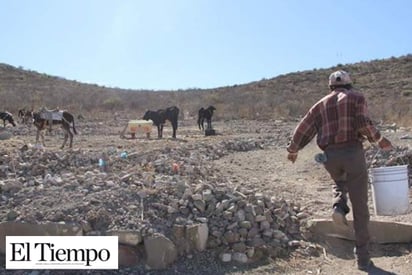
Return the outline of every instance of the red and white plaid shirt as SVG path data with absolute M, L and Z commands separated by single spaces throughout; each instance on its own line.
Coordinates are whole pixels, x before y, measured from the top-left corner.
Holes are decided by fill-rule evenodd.
M 373 124 L 369 117 L 365 98 L 361 93 L 341 88 L 338 88 L 317 102 L 308 112 L 298 125 L 294 131 L 292 139 L 286 151 L 293 153 L 298 151 L 308 144 L 317 133 L 317 144 L 323 150 L 329 145 L 349 142 L 362 141 L 365 137 L 371 142 L 377 142 L 381 136 L 380 132 Z

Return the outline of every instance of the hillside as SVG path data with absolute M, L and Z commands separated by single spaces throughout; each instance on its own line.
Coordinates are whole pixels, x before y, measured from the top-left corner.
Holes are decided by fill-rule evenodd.
M 203 106 L 213 105 L 217 108 L 216 119 L 261 119 L 294 118 L 302 115 L 319 98 L 327 92 L 327 78 L 330 73 L 339 68 L 349 71 L 354 79 L 356 88 L 365 94 L 368 100 L 370 111 L 374 118 L 388 122 L 396 122 L 402 125 L 412 125 L 412 54 L 406 56 L 345 65 L 339 64 L 335 67 L 298 72 L 282 75 L 269 79 L 264 79 L 250 83 L 204 90 L 197 89 L 170 91 L 130 90 L 86 84 L 15 67 L 0 63 L 0 95 L 2 99 L 0 109 L 16 113 L 18 109 L 23 107 L 36 109 L 42 106 L 55 107 L 70 110 L 74 113 L 91 114 L 101 117 L 110 115 L 114 112 L 130 117 L 141 117 L 146 109 L 155 109 L 175 105 L 181 109 L 181 118 L 189 116 L 195 117 L 198 109 Z
M 285 148 L 297 120 L 318 98 L 327 93 L 327 77 L 338 67 L 293 73 L 242 85 L 205 90 L 163 91 L 124 90 L 80 83 L 0 64 L 0 108 L 15 112 L 22 107 L 58 106 L 86 118 L 75 122 L 79 134 L 74 137 L 73 148 L 60 149 L 63 137 L 57 126 L 46 137 L 44 147 L 36 142 L 36 129 L 22 124 L 2 129 L 5 139 L 0 142 L 0 218 L 3 224 L 72 224 L 86 236 L 107 235 L 111 232 L 126 232 L 133 240 L 121 244 L 120 269 L 113 271 L 91 271 L 86 274 L 259 274 L 358 274 L 353 256 L 353 241 L 313 233 L 308 227 L 312 219 L 330 220 L 331 182 L 325 169 L 313 159 L 320 150 L 313 141 L 299 153 L 298 161 L 293 164 L 287 161 Z M 403 57 L 339 66 L 352 73 L 356 87 L 366 94 L 374 118 L 411 125 L 412 71 L 412 55 Z M 141 117 L 145 109 L 173 105 L 179 106 L 183 114 L 193 117 L 180 124 L 176 139 L 171 138 L 171 126 L 165 127 L 164 139 L 158 139 L 156 129 L 152 128 L 151 139 L 140 132 L 135 139 L 119 137 L 125 125 L 123 119 Z M 384 244 L 372 243 L 371 252 L 376 268 L 369 274 L 410 274 L 412 245 L 405 243 Z M 365 142 L 365 155 L 369 166 L 378 168 L 389 160 L 393 164 L 411 164 L 409 148 L 411 129 L 402 129 L 396 132 L 385 131 L 384 135 L 397 147 L 391 152 L 383 152 Z M 198 108 L 210 104 L 217 106 L 215 127 L 220 135 L 206 137 L 193 120 Z M 187 231 L 197 225 L 208 229 L 202 252 L 186 250 Z M 412 223 L 412 212 L 390 216 L 372 214 L 375 206 L 371 189 L 368 205 L 373 223 Z M 148 238 L 159 235 L 167 237 L 167 246 L 158 246 L 161 250 L 170 247 L 174 256 L 165 270 L 149 270 L 153 264 L 166 264 L 164 254 L 152 249 Z M 23 233 L 12 228 L 5 235 L 36 235 L 32 231 Z M 5 273 L 4 260 L 0 254 L 0 274 Z M 403 234 L 392 232 L 384 235 L 392 239 Z M 106 165 L 101 166 L 99 158 L 108 157 Z M 374 232 L 389 232 L 374 226 Z M 38 274 L 52 274 L 46 271 L 33 271 Z M 58 274 L 74 274 L 68 270 Z M 353 217 L 348 215 L 349 222 L 353 224 Z

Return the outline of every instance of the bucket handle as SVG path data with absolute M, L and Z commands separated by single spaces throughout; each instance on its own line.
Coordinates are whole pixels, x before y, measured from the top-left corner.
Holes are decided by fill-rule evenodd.
M 367 168 L 369 169 L 372 164 L 377 156 L 381 151 L 381 150 L 378 146 L 378 149 L 376 153 L 374 155 L 369 163 Z
M 379 146 L 377 151 L 371 160 L 368 166 L 368 170 L 369 169 L 371 165 L 377 156 L 382 150 Z M 402 157 L 400 158 L 403 165 L 407 165 L 406 164 L 403 158 Z M 385 162 L 383 166 L 384 167 L 386 167 L 387 162 Z

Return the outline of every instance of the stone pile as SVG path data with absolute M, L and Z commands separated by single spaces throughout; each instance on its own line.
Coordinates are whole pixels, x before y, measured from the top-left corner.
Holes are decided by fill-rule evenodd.
M 0 140 L 6 140 L 11 138 L 12 137 L 12 133 L 6 130 L 5 128 L 1 127 L 0 128 Z
M 15 221 L 35 223 L 54 222 L 79 223 L 86 234 L 98 234 L 111 230 L 136 230 L 144 237 L 157 233 L 164 234 L 179 243 L 179 228 L 190 232 L 189 227 L 202 228 L 202 244 L 193 245 L 198 251 L 207 248 L 223 248 L 222 260 L 227 261 L 229 253 L 233 253 L 233 260 L 244 262 L 255 255 L 255 249 L 266 246 L 285 248 L 299 231 L 299 207 L 290 205 L 286 202 L 266 197 L 255 190 L 244 190 L 231 186 L 229 182 L 218 174 L 211 161 L 231 153 L 240 151 L 261 150 L 268 146 L 274 145 L 277 141 L 270 137 L 226 140 L 216 144 L 201 142 L 197 144 L 180 144 L 174 148 L 170 147 L 139 153 L 131 153 L 125 158 L 118 157 L 122 151 L 112 147 L 107 153 L 109 157 L 109 169 L 107 173 L 99 170 L 98 161 L 101 153 L 90 150 L 53 151 L 26 145 L 14 151 L 3 150 L 0 154 L 1 217 L 3 221 Z M 179 255 L 189 253 L 192 249 L 187 246 L 178 251 Z M 172 169 L 174 163 L 178 168 Z
M 246 263 L 264 256 L 276 256 L 287 254 L 289 250 L 302 245 L 302 223 L 309 217 L 298 205 L 274 196 L 270 197 L 254 189 L 248 189 L 235 185 L 222 175 L 212 161 L 232 153 L 266 149 L 272 146 L 283 146 L 282 139 L 269 135 L 256 138 L 232 138 L 213 143 L 202 141 L 195 143 L 177 142 L 162 148 L 143 148 L 139 151 L 122 154 L 124 150 L 117 148 L 107 148 L 108 170 L 103 172 L 98 165 L 102 152 L 84 149 L 56 151 L 25 145 L 17 149 L 0 150 L 0 217 L 2 221 L 12 221 L 38 224 L 50 222 L 80 224 L 85 235 L 112 234 L 116 232 L 133 232 L 125 235 L 120 234 L 127 245 L 134 247 L 144 245 L 147 261 L 152 268 L 163 268 L 180 256 L 210 249 L 218 251 L 221 261 Z M 166 253 L 163 258 L 167 260 L 157 265 L 159 252 Z M 371 151 L 368 156 L 369 161 L 376 154 Z M 398 154 L 407 153 L 401 150 Z

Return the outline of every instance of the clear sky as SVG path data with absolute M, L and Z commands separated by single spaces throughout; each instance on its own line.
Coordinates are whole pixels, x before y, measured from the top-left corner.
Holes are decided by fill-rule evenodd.
M 131 89 L 170 90 L 193 88 L 213 88 L 247 83 L 288 73 L 329 67 L 342 64 L 401 56 L 412 53 L 412 0 L 347 0 L 343 1 L 321 0 L 0 0 L 0 62 L 72 80 L 114 87 Z

